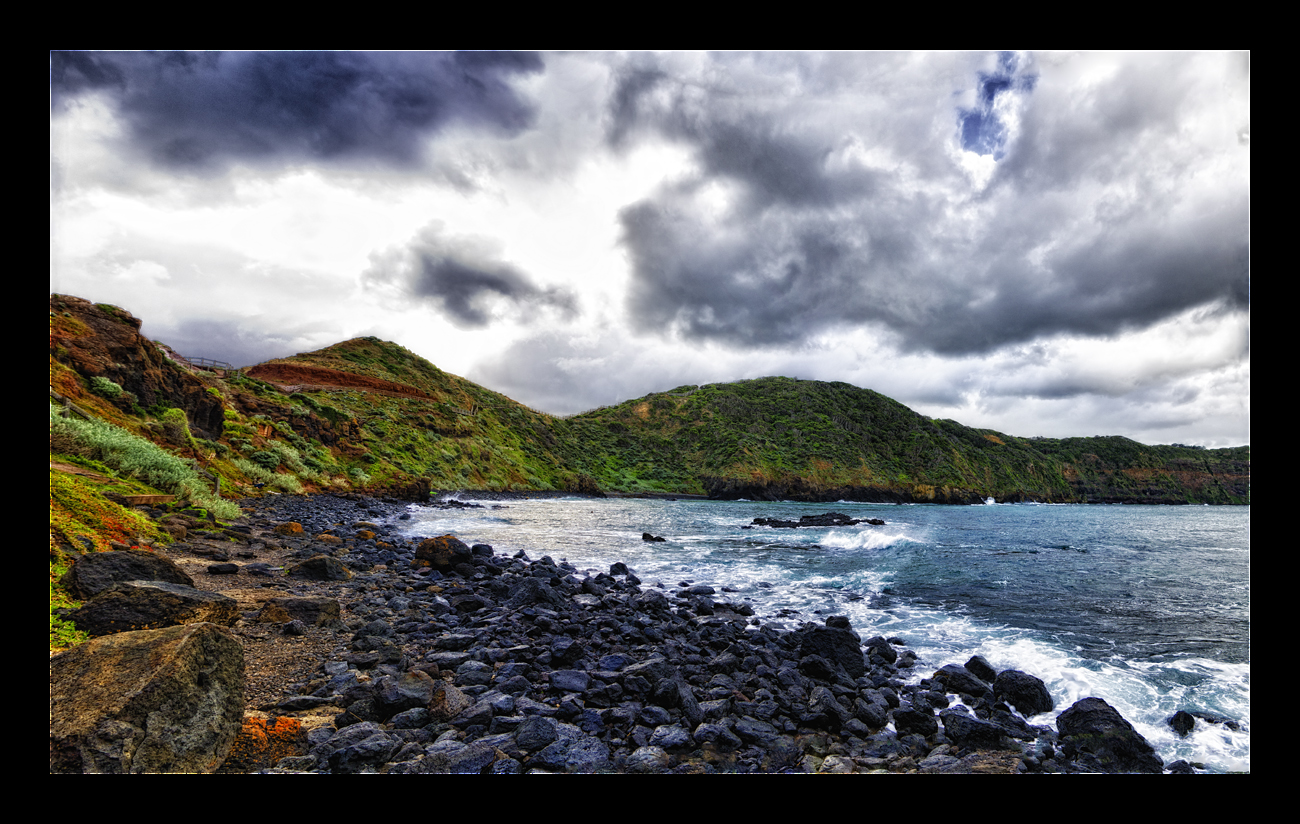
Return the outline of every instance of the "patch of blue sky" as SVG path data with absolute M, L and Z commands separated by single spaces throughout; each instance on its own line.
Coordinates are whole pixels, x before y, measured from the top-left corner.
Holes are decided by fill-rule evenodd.
M 998 56 L 997 66 L 993 72 L 980 72 L 977 91 L 977 100 L 975 108 L 959 110 L 960 137 L 963 149 L 983 156 L 992 155 L 995 160 L 1000 160 L 1005 154 L 1010 132 L 1002 108 L 998 104 L 1001 97 L 1008 94 L 1027 93 L 1032 90 L 1034 77 L 1023 73 L 1023 60 L 1015 52 L 1001 52 Z

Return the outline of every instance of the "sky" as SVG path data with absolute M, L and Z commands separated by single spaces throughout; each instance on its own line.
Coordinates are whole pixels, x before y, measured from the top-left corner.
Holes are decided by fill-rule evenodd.
M 1249 54 L 1237 52 L 669 52 L 663 53 L 51 52 L 51 291 L 119 305 L 145 321 L 141 332 L 186 354 L 248 365 L 368 335 L 398 343 L 437 365 L 547 413 L 567 415 L 674 387 L 776 375 L 853 384 L 883 393 L 926 415 L 1021 436 L 1124 435 L 1142 442 L 1233 446 L 1249 443 Z

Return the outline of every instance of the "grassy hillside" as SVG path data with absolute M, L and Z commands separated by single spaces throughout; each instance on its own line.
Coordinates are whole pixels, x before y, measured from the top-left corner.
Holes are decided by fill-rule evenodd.
M 277 386 L 300 387 L 287 392 L 279 390 L 287 403 L 300 406 L 304 413 L 350 423 L 349 437 L 338 451 L 351 457 L 372 486 L 423 481 L 434 489 L 580 489 L 580 478 L 566 470 L 557 449 L 554 419 L 488 389 L 445 372 L 398 345 L 371 337 L 347 341 L 321 350 L 265 363 L 249 371 L 249 376 L 275 379 Z M 297 376 L 314 383 L 284 383 Z

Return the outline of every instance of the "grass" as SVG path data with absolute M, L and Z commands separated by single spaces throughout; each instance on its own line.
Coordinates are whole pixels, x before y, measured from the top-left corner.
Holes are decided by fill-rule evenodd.
M 161 492 L 187 498 L 195 505 L 211 511 L 219 518 L 227 519 L 239 517 L 240 513 L 238 506 L 219 497 L 209 486 L 211 482 L 201 476 L 193 465 L 151 441 L 105 421 L 61 417 L 57 407 L 52 405 L 50 423 L 52 441 L 70 445 L 81 455 L 94 459 L 126 477 L 135 478 Z M 169 422 L 174 427 L 179 427 L 174 418 Z
M 150 519 L 104 497 L 100 485 L 68 473 L 51 469 L 50 475 L 50 641 L 52 650 L 65 647 L 85 640 L 86 636 L 57 614 L 56 610 L 81 606 L 58 583 L 71 565 L 71 553 L 111 550 L 113 543 L 135 546 L 142 542 L 154 543 L 169 541 L 168 536 Z

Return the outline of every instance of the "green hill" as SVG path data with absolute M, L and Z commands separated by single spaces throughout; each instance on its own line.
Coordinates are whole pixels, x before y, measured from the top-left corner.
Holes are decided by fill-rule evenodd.
M 1125 438 L 1026 439 L 925 417 L 878 393 L 845 384 L 774 377 L 723 384 L 681 387 L 566 419 L 569 437 L 585 448 L 569 460 L 604 488 L 669 492 L 690 491 L 721 497 L 974 503 L 991 496 L 1001 500 L 1179 503 L 1248 503 L 1249 449 L 1211 450 L 1170 446 L 1150 447 Z

